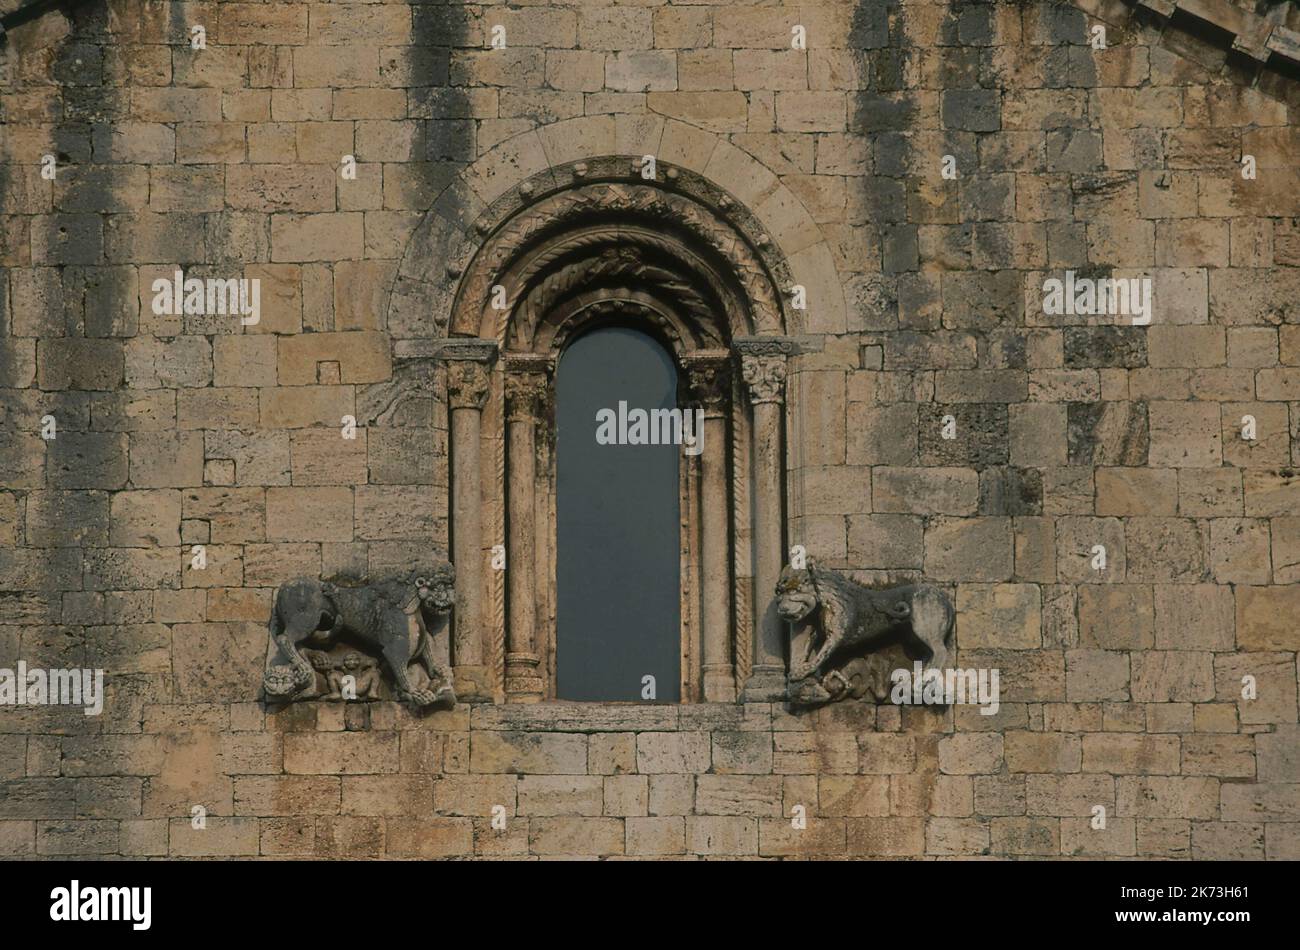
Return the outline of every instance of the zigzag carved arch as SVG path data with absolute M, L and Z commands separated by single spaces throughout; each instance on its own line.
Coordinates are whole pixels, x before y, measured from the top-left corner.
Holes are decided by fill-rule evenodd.
M 772 274 L 739 231 L 717 212 L 691 198 L 653 185 L 599 182 L 562 190 L 522 209 L 490 235 L 471 262 L 459 286 L 452 309 L 450 336 L 478 336 L 506 343 L 509 321 L 491 306 L 493 286 L 523 283 L 516 271 L 522 261 L 534 256 L 548 265 L 562 259 L 565 242 L 580 240 L 576 234 L 586 229 L 599 236 L 593 243 L 608 246 L 620 243 L 654 246 L 662 257 L 679 263 L 678 276 L 696 275 L 676 288 L 702 317 L 699 307 L 711 290 L 725 306 L 727 335 L 737 337 L 756 333 L 778 335 L 784 333 L 786 304 Z M 541 265 L 523 273 L 531 281 L 541 271 Z M 717 339 L 715 331 L 702 333 L 705 338 Z M 534 308 L 526 316 L 538 319 Z M 520 317 L 518 305 L 512 316 Z

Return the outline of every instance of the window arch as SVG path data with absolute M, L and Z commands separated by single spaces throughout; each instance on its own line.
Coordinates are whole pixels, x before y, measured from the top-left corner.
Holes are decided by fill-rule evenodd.
M 784 689 L 783 629 L 769 608 L 770 594 L 784 557 L 784 386 L 786 358 L 793 352 L 777 278 L 789 270 L 732 200 L 712 189 L 712 206 L 693 195 L 651 184 L 593 180 L 574 171 L 574 185 L 544 192 L 493 229 L 460 280 L 440 357 L 445 360 L 451 420 L 452 549 L 458 568 L 458 599 L 453 642 L 458 694 L 481 700 L 534 701 L 557 697 L 556 426 L 556 364 L 568 343 L 604 326 L 635 327 L 663 341 L 681 373 L 681 407 L 699 411 L 706 451 L 680 459 L 678 523 L 681 651 L 677 689 L 683 701 L 773 700 Z M 490 559 L 502 553 L 506 569 L 495 569 Z

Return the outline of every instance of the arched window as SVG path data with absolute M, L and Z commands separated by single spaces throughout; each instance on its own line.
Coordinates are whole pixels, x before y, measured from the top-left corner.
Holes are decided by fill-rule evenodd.
M 735 200 L 684 174 L 670 178 L 679 189 L 609 180 L 630 166 L 622 157 L 575 164 L 567 187 L 562 168 L 526 183 L 474 228 L 487 237 L 464 266 L 448 265 L 458 279 L 447 338 L 437 348 L 445 363 L 450 416 L 451 544 L 458 575 L 453 647 L 457 695 L 470 700 L 644 700 L 643 676 L 655 676 L 655 701 L 771 701 L 784 693 L 785 632 L 769 603 L 785 553 L 784 365 L 796 346 L 785 334 L 786 305 L 778 287 L 791 284 L 788 268 Z M 596 411 L 612 410 L 617 430 L 620 401 L 632 409 L 688 410 L 703 449 L 695 454 L 676 446 L 596 444 Z M 727 214 L 700 201 L 707 193 Z
M 679 699 L 681 647 L 679 457 L 694 446 L 680 444 L 693 436 L 695 410 L 679 408 L 677 370 L 669 353 L 646 333 L 628 327 L 597 327 L 570 343 L 558 361 L 556 384 L 556 694 L 559 699 L 612 701 L 646 699 L 674 702 Z

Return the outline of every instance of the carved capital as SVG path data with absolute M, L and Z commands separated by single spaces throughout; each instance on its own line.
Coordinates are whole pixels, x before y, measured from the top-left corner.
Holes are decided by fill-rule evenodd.
M 790 337 L 766 337 L 739 337 L 733 340 L 733 348 L 741 357 L 742 372 L 743 378 L 749 389 L 750 401 L 755 404 L 781 402 L 783 398 L 783 387 L 786 376 L 786 359 L 800 352 L 799 342 Z
M 489 368 L 485 363 L 457 360 L 447 364 L 447 386 L 449 403 L 452 409 L 482 409 L 486 403 L 489 390 L 490 376 Z
M 453 409 L 469 408 L 481 410 L 486 403 L 490 379 L 490 365 L 496 354 L 496 342 L 489 340 L 465 338 L 444 340 L 438 347 L 438 357 L 447 363 L 447 386 L 449 403 Z
M 755 404 L 772 403 L 780 403 L 783 398 L 784 383 L 786 378 L 786 361 L 784 356 L 756 356 L 746 355 L 741 357 L 743 378 L 749 390 L 750 401 Z
M 543 373 L 507 373 L 505 380 L 505 390 L 507 417 L 510 421 L 535 421 L 541 418 L 548 388 L 548 379 Z
M 505 394 L 507 419 L 511 421 L 536 421 L 544 417 L 554 363 L 546 356 L 527 353 L 517 353 L 504 356 L 505 378 Z

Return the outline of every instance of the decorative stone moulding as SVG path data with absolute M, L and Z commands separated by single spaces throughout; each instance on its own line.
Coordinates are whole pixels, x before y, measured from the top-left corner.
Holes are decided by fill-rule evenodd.
M 489 363 L 496 358 L 497 348 L 494 341 L 471 338 L 449 338 L 438 342 L 434 348 L 434 355 L 444 360 L 453 361 L 467 361 Z
M 456 698 L 444 631 L 455 597 L 453 565 L 443 562 L 407 575 L 387 575 L 368 580 L 359 578 L 296 578 L 277 587 L 268 628 L 269 635 L 263 683 L 265 699 L 274 704 L 315 698 L 334 701 L 398 699 L 418 707 L 455 706 Z
M 804 347 L 800 341 L 792 337 L 772 336 L 763 337 L 738 337 L 733 340 L 732 347 L 741 355 L 754 357 L 771 356 L 792 357 L 804 351 Z

